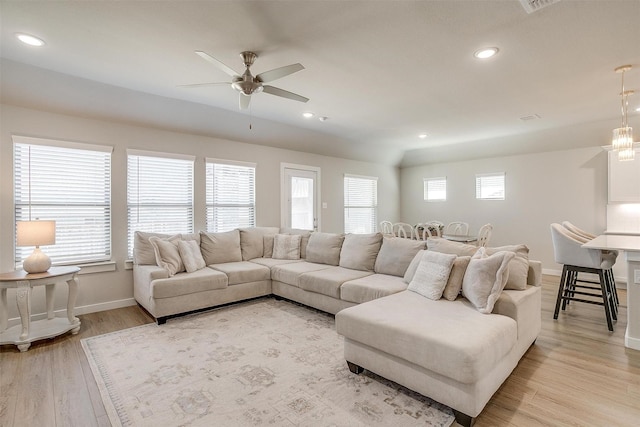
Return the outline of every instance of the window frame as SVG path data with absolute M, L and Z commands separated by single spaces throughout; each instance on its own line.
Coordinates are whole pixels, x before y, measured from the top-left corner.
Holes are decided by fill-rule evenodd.
M 476 200 L 506 200 L 506 172 L 496 172 L 494 173 L 490 173 L 476 174 Z M 482 193 L 483 187 L 483 181 L 486 179 L 493 179 L 500 178 L 501 182 L 500 183 L 502 187 L 501 190 L 501 196 L 493 197 L 483 197 Z M 484 185 L 488 186 L 489 183 Z
M 344 174 L 343 179 L 343 197 L 344 219 L 343 229 L 345 233 L 364 234 L 374 233 L 377 232 L 378 226 L 377 220 L 378 216 L 378 202 L 377 189 L 378 177 L 367 176 L 351 174 Z M 367 180 L 372 182 L 375 188 L 372 199 L 372 204 L 362 205 L 352 205 L 348 203 L 348 179 Z M 374 215 L 370 218 L 371 222 L 369 225 L 371 229 L 362 233 L 356 233 L 347 229 L 349 213 L 351 209 L 370 209 Z
M 232 230 L 236 228 L 249 227 L 255 227 L 257 220 L 256 197 L 256 181 L 257 163 L 251 162 L 213 158 L 205 158 L 205 178 L 206 182 L 205 189 L 205 227 L 208 232 L 223 232 Z M 250 201 L 243 203 L 216 203 L 216 198 L 215 189 L 216 185 L 215 180 L 215 165 L 228 166 L 249 169 L 253 170 L 251 176 L 252 182 L 248 184 L 250 191 L 249 197 Z M 251 224 L 241 224 L 237 223 L 231 228 L 218 229 L 215 225 L 215 208 L 248 208 L 252 213 L 253 218 Z M 210 172 L 210 165 L 213 169 Z M 241 184 L 235 183 L 239 186 Z

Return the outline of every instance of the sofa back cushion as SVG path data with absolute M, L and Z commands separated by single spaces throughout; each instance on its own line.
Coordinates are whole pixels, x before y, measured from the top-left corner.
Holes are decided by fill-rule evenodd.
M 339 266 L 341 248 L 345 237 L 344 234 L 338 234 L 318 232 L 315 232 L 310 235 L 308 244 L 306 250 L 306 260 L 309 262 Z
M 529 249 L 526 245 L 521 244 L 517 245 L 511 245 L 487 248 L 487 254 L 491 255 L 497 252 L 506 251 L 515 253 L 515 257 L 509 262 L 509 273 L 505 289 L 518 290 L 522 290 L 526 289 L 529 269 Z
M 398 237 L 384 237 L 381 247 L 375 262 L 374 271 L 380 274 L 385 274 L 403 277 L 409 265 L 418 251 L 425 249 L 424 241 L 407 239 Z
M 156 257 L 154 249 L 149 240 L 150 237 L 168 238 L 172 236 L 168 234 L 137 231 L 134 234 L 134 241 L 133 258 L 134 264 L 141 265 L 156 265 Z
M 373 233 L 371 234 L 347 234 L 344 239 L 340 253 L 339 266 L 346 268 L 365 271 L 373 271 L 375 264 L 382 242 L 382 233 Z
M 437 237 L 429 237 L 427 240 L 427 248 L 430 250 L 442 253 L 449 254 L 454 254 L 460 256 L 473 256 L 477 252 L 478 248 L 477 246 L 448 240 L 443 238 Z
M 279 231 L 279 227 L 248 227 L 248 228 L 239 228 L 242 260 L 250 260 L 256 258 L 260 258 L 264 256 L 264 245 L 263 240 L 265 235 L 276 235 Z
M 209 233 L 200 231 L 200 246 L 203 257 L 207 265 L 243 261 L 240 243 L 240 233 L 238 229 L 227 232 Z

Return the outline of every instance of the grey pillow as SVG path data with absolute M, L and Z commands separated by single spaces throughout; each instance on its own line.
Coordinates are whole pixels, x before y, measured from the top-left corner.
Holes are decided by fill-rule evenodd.
M 339 265 L 341 248 L 344 240 L 344 234 L 338 234 L 318 232 L 315 232 L 310 235 L 306 253 L 306 261 L 311 262 L 337 266 Z
M 178 250 L 186 271 L 189 273 L 199 270 L 206 267 L 206 264 L 202 256 L 200 249 L 199 239 L 192 239 L 188 240 L 179 240 L 177 243 Z
M 276 259 L 295 260 L 300 259 L 300 249 L 301 235 L 293 235 L 277 234 L 274 238 L 272 258 Z
M 514 252 L 503 251 L 497 252 L 490 256 L 487 253 L 485 248 L 481 247 L 471 259 L 466 271 L 463 279 L 462 290 L 463 296 L 469 300 L 476 308 L 480 312 L 486 314 L 490 314 L 507 281 L 508 273 L 508 264 L 515 256 Z
M 380 274 L 395 275 L 393 276 L 403 277 L 408 267 L 418 251 L 425 249 L 425 241 L 407 239 L 398 237 L 384 237 L 381 247 L 375 262 L 374 271 Z
M 454 301 L 461 292 L 464 276 L 471 259 L 469 256 L 461 256 L 456 258 L 453 264 L 449 278 L 443 292 L 443 297 L 450 301 Z
M 264 248 L 263 239 L 265 235 L 273 235 L 279 232 L 279 227 L 248 227 L 248 228 L 239 228 L 242 260 L 248 260 L 256 258 L 260 258 L 264 256 Z
M 170 277 L 178 273 L 185 271 L 185 266 L 180 255 L 178 247 L 178 243 L 180 240 L 180 235 L 176 235 L 169 238 L 162 238 L 155 236 L 150 236 L 149 241 L 153 248 L 156 258 L 156 264 L 160 267 L 164 268 L 168 273 Z
M 339 266 L 346 268 L 365 271 L 373 271 L 377 256 L 382 243 L 382 233 L 374 233 L 372 234 L 347 234 L 342 245 L 340 256 Z
M 508 277 L 505 289 L 520 290 L 524 290 L 527 286 L 527 282 L 529 266 L 529 257 L 528 259 L 529 250 L 527 246 L 522 244 L 518 245 L 511 245 L 491 248 L 487 248 L 487 254 L 491 255 L 497 252 L 506 251 L 515 253 L 515 257 L 510 261 Z
M 211 233 L 201 232 L 200 239 L 201 253 L 207 265 L 242 261 L 242 255 L 240 245 L 240 234 L 238 229 L 227 232 Z

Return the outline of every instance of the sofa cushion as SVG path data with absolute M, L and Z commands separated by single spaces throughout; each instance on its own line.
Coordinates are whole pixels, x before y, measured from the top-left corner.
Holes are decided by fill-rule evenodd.
M 207 265 L 242 261 L 242 255 L 240 245 L 240 234 L 238 229 L 227 232 L 211 233 L 205 232 L 201 232 L 201 251 L 204 259 Z
M 340 288 L 340 299 L 346 301 L 360 304 L 369 301 L 403 291 L 407 289 L 407 284 L 403 282 L 403 278 L 395 276 L 382 274 L 373 274 L 368 276 L 343 283 Z
M 467 384 L 475 383 L 490 373 L 494 366 L 508 354 L 517 341 L 517 324 L 511 317 L 495 314 L 485 315 L 478 312 L 469 301 L 461 298 L 454 301 L 430 300 L 408 290 L 345 309 L 336 314 L 337 332 L 349 339 L 382 351 L 442 375 Z
M 461 291 L 463 279 L 468 265 L 471 258 L 470 256 L 458 256 L 454 262 L 447 283 L 443 292 L 443 297 L 451 301 L 455 300 Z M 408 267 L 403 279 L 404 283 L 409 284 L 413 278 L 424 253 L 427 251 L 425 250 L 420 250 L 416 255 Z
M 425 297 L 433 300 L 437 300 L 441 298 L 445 287 L 449 278 L 453 264 L 457 256 L 452 254 L 445 254 L 432 251 L 425 251 L 423 254 L 413 279 L 409 282 L 408 290 L 415 292 Z
M 409 265 L 416 254 L 420 250 L 425 249 L 425 242 L 422 241 L 396 237 L 384 237 L 381 247 L 375 262 L 374 271 L 377 273 L 397 276 L 402 277 L 405 273 Z
M 157 265 L 156 257 L 154 249 L 152 245 L 149 241 L 150 237 L 168 238 L 172 236 L 170 234 L 136 231 L 134 234 L 134 239 L 133 260 L 135 264 L 142 265 Z
M 492 312 L 495 302 L 499 297 L 506 283 L 508 276 L 508 267 L 509 263 L 516 255 L 512 252 L 502 251 L 489 256 L 486 252 L 486 248 L 480 248 L 476 254 L 471 259 L 466 271 L 463 279 L 462 290 L 463 296 L 469 300 L 481 313 L 487 314 Z
M 199 241 L 193 240 L 184 240 L 180 239 L 177 243 L 179 254 L 182 261 L 187 272 L 193 272 L 206 267 L 206 263 L 203 258 L 200 249 Z
M 269 268 L 279 265 L 299 262 L 303 261 L 299 259 L 297 260 L 287 260 L 268 258 L 265 257 L 261 258 L 255 258 L 249 261 L 251 262 L 268 267 Z
M 157 279 L 152 281 L 150 293 L 152 297 L 158 299 L 175 297 L 195 293 L 219 289 L 223 289 L 227 287 L 228 280 L 225 274 L 208 268 L 204 268 L 191 273 L 180 273 L 165 279 Z
M 276 235 L 279 231 L 279 227 L 248 227 L 239 229 L 242 260 L 246 261 L 255 258 L 263 257 L 264 253 L 264 245 L 263 240 L 265 235 Z
M 268 267 L 248 261 L 241 261 L 237 262 L 232 262 L 209 265 L 209 267 L 224 273 L 228 276 L 228 286 L 232 285 L 259 281 L 266 280 L 270 280 L 270 270 Z
M 299 278 L 299 287 L 304 290 L 329 296 L 340 299 L 340 286 L 345 282 L 371 275 L 373 273 L 363 271 L 355 270 L 339 267 L 332 267 L 332 268 L 315 271 L 302 274 Z
M 473 256 L 479 248 L 477 246 L 448 240 L 440 237 L 429 237 L 427 240 L 427 249 L 442 253 L 453 254 L 460 256 Z
M 529 248 L 525 245 L 521 244 L 519 245 L 512 245 L 487 248 L 487 254 L 490 255 L 500 251 L 507 251 L 515 253 L 515 257 L 510 261 L 508 277 L 505 289 L 518 290 L 526 290 L 529 267 Z
M 342 245 L 339 262 L 340 267 L 358 270 L 369 271 L 373 271 L 376 259 L 382 243 L 382 233 L 373 233 L 371 234 L 347 234 Z
M 313 232 L 310 237 L 306 252 L 306 260 L 310 262 L 338 266 L 339 264 L 341 248 L 344 240 L 344 234 L 335 234 L 331 233 Z
M 316 271 L 333 268 L 330 265 L 313 263 L 305 261 L 283 264 L 272 267 L 271 272 L 271 279 L 290 285 L 299 287 L 299 278 L 302 274 L 314 271 Z
M 185 271 L 185 267 L 180 255 L 178 247 L 178 242 L 180 239 L 180 235 L 176 235 L 168 238 L 162 238 L 155 236 L 150 237 L 149 241 L 153 248 L 156 258 L 156 262 L 158 266 L 164 268 L 168 273 L 170 277 L 177 273 Z
M 300 249 L 301 235 L 294 235 L 276 234 L 274 240 L 272 258 L 277 259 L 293 260 L 300 259 Z
M 301 235 L 300 256 L 301 258 L 306 259 L 306 251 L 311 233 L 310 230 L 299 229 L 284 227 L 280 231 L 281 234 Z

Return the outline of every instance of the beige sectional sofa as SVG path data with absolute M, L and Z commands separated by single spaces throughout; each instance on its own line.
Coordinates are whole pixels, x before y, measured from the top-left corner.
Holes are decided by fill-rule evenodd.
M 428 242 L 382 236 L 378 233 L 367 235 L 321 233 L 271 227 L 255 227 L 223 233 L 206 233 L 172 236 L 136 232 L 134 243 L 134 297 L 161 324 L 171 317 L 229 303 L 272 294 L 334 314 L 338 333 L 345 337 L 345 357 L 352 372 L 359 373 L 365 368 L 452 407 L 459 422 L 470 425 L 535 340 L 540 330 L 540 299 L 541 263 L 528 260 L 528 249 L 522 245 L 478 251 L 476 247 L 435 239 Z M 443 298 L 425 297 L 420 280 L 434 270 L 426 259 L 434 257 L 436 252 L 449 263 Z M 503 266 L 487 275 L 483 268 L 498 257 Z M 461 287 L 466 296 L 459 296 Z

